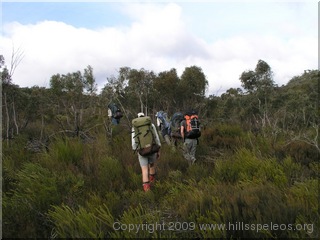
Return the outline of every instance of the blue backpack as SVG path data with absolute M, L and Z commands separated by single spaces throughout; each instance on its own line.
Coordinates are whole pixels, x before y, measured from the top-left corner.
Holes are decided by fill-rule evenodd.
M 159 120 L 162 125 L 162 126 L 163 129 L 167 129 L 171 126 L 170 125 L 167 119 L 167 113 L 164 112 L 164 111 L 160 111 L 156 113 L 156 116 Z

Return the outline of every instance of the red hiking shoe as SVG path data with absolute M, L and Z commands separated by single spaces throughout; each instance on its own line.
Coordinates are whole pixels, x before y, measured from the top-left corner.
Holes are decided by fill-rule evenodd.
M 149 178 L 150 183 L 154 183 L 155 181 L 155 174 L 151 174 L 150 173 Z
M 144 192 L 146 192 L 150 190 L 150 184 L 148 181 L 147 183 L 143 183 L 143 188 Z

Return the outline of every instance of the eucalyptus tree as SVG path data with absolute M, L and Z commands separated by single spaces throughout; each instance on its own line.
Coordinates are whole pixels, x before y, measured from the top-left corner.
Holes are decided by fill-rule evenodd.
M 127 89 L 129 81 L 128 76 L 130 69 L 129 67 L 121 67 L 118 71 L 118 75 L 116 76 L 113 75 L 109 77 L 107 77 L 107 82 L 103 88 L 101 92 L 101 98 L 102 98 L 105 105 L 107 105 L 111 102 L 116 102 L 120 104 L 121 105 L 123 105 L 130 96 L 128 95 L 128 91 Z
M 273 88 L 274 87 L 273 74 L 273 73 L 270 66 L 264 61 L 263 60 L 259 60 L 254 71 L 251 70 L 243 72 L 240 77 L 240 81 L 242 82 L 242 87 L 250 93 L 260 92 L 263 91 L 267 91 Z
M 128 76 L 130 69 L 129 67 L 122 67 L 118 70 L 118 74 L 115 76 L 113 75 L 107 78 L 107 82 L 103 88 L 100 95 L 100 99 L 103 105 L 106 109 L 110 103 L 114 103 L 121 107 L 122 112 L 123 112 L 128 124 L 132 123 L 131 122 L 128 117 L 128 115 L 132 114 L 130 110 L 131 108 L 130 106 L 134 100 L 127 89 L 129 81 Z M 113 125 L 110 118 L 105 118 L 104 123 L 105 129 L 107 133 L 107 136 L 112 137 L 112 129 Z
M 12 80 L 14 71 L 22 59 L 17 57 L 13 51 L 12 56 L 11 63 L 9 69 L 5 64 L 5 59 L 2 54 L 0 57 L 1 90 L 2 106 L 3 106 L 2 111 L 2 116 L 3 124 L 2 133 L 8 145 L 9 143 L 9 139 L 13 138 L 14 135 L 18 135 L 20 130 L 20 126 L 18 122 L 18 110 L 17 102 L 20 98 L 21 92 L 18 85 L 13 84 Z M 25 101 L 20 102 L 25 104 Z
M 92 95 L 96 94 L 97 90 L 97 86 L 93 72 L 93 68 L 89 65 L 84 69 L 83 80 L 83 84 L 85 89 L 88 94 L 92 96 Z
M 320 70 L 306 70 L 302 75 L 293 77 L 287 85 L 278 90 L 279 94 L 278 93 L 275 101 L 278 111 L 276 115 L 279 120 L 279 124 L 284 132 L 290 135 L 291 141 L 302 141 L 315 147 L 320 153 L 319 140 L 319 107 L 318 103 L 319 91 L 318 86 Z
M 253 117 L 255 122 L 261 122 L 262 127 L 265 127 L 268 123 L 270 126 L 270 118 L 271 114 L 269 114 L 270 107 L 270 103 L 273 97 L 273 93 L 276 86 L 275 86 L 273 78 L 273 73 L 270 66 L 263 60 L 259 60 L 254 71 L 251 70 L 243 72 L 240 77 L 240 79 L 242 86 L 247 92 L 249 94 L 247 98 L 252 98 L 251 103 L 248 107 L 247 111 L 249 114 L 249 118 Z M 258 108 L 258 113 L 254 110 Z M 251 110 L 249 109 L 251 105 Z
M 56 119 L 63 131 L 69 131 L 73 132 L 78 136 L 80 129 L 85 127 L 84 125 L 89 123 L 89 125 L 93 123 L 87 118 L 89 117 L 94 117 L 94 111 L 93 104 L 90 100 L 95 96 L 96 88 L 95 79 L 93 75 L 93 70 L 90 65 L 84 70 L 84 74 L 78 71 L 72 73 L 68 73 L 64 75 L 57 74 L 52 76 L 50 80 L 50 86 L 52 97 L 53 110 L 56 116 Z M 86 118 L 83 116 L 86 115 Z
M 208 82 L 205 75 L 200 67 L 194 66 L 190 66 L 192 67 L 186 67 L 184 71 L 181 76 L 181 78 L 179 84 L 179 91 L 182 93 L 178 96 L 183 103 L 182 107 L 185 109 L 192 108 L 199 108 L 203 105 L 205 97 L 205 94 L 208 86 Z
M 167 71 L 160 72 L 156 78 L 154 82 L 155 95 L 157 99 L 156 102 L 156 108 L 159 110 L 163 110 L 170 114 L 173 114 L 181 104 L 179 101 L 179 95 L 183 94 L 179 90 L 179 82 L 180 80 L 177 74 L 177 73 L 176 69 L 172 68 L 171 70 Z
M 127 85 L 125 90 L 129 96 L 134 97 L 132 103 L 135 104 L 134 98 L 138 100 L 139 107 L 137 106 L 131 106 L 132 108 L 145 113 L 148 114 L 148 110 L 152 107 L 154 98 L 153 99 L 154 91 L 153 84 L 156 77 L 155 73 L 153 71 L 149 71 L 144 69 L 136 70 L 138 69 L 125 68 L 120 71 L 120 77 L 127 80 L 128 85 Z
M 238 122 L 242 121 L 243 113 L 244 115 L 243 97 L 243 93 L 241 89 L 239 88 L 231 88 L 221 95 L 220 104 L 220 117 L 225 121 L 229 121 Z

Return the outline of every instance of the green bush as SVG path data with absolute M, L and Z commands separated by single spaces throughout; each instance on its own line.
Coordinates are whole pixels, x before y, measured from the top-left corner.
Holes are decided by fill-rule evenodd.
M 237 227 L 238 225 L 243 223 L 248 224 L 252 224 L 255 228 L 258 224 L 280 223 L 291 223 L 290 214 L 286 206 L 286 203 L 281 190 L 271 183 L 260 183 L 248 181 L 243 181 L 233 185 L 226 185 L 222 183 L 216 186 L 216 190 L 217 196 L 222 202 L 221 206 L 226 226 L 233 224 L 228 229 L 227 234 L 227 238 L 233 238 L 235 235 L 238 238 L 262 238 L 285 237 L 287 233 L 284 231 L 273 231 L 269 229 L 265 231 L 258 231 L 250 229 L 245 229 Z
M 56 177 L 47 169 L 35 163 L 25 163 L 21 170 L 17 172 L 16 181 L 10 197 L 6 196 L 3 210 L 4 222 L 3 227 L 4 237 L 19 237 L 32 236 L 47 237 L 48 232 L 48 222 L 45 216 L 45 214 L 51 206 L 59 203 L 61 196 L 58 190 Z M 19 225 L 28 226 L 22 229 Z
M 212 174 L 213 168 L 213 164 L 209 165 L 209 164 L 200 163 L 201 159 L 198 159 L 196 164 L 194 164 L 187 168 L 186 174 L 185 174 L 184 178 L 193 179 L 197 181 L 199 181 L 208 177 Z
M 233 155 L 232 159 L 224 160 L 220 160 L 216 161 L 216 166 L 213 174 L 218 180 L 227 182 L 234 183 L 241 181 L 268 182 L 272 182 L 280 187 L 284 187 L 287 183 L 287 179 L 282 166 L 274 159 L 261 159 L 257 158 L 255 154 L 250 151 L 246 149 L 240 149 Z
M 158 179 L 166 179 L 168 175 L 168 174 L 171 170 L 176 171 L 180 171 L 181 173 L 185 173 L 188 167 L 188 162 L 183 158 L 182 153 L 180 148 L 175 149 L 175 151 L 172 151 L 171 147 L 167 145 L 164 144 L 161 148 L 160 159 L 157 160 L 157 175 Z
M 211 126 L 207 128 L 206 129 L 203 133 L 201 137 L 201 141 L 203 139 L 204 143 L 218 149 L 229 149 L 233 150 L 242 146 L 243 142 L 242 137 L 243 139 L 244 135 L 243 131 L 240 126 L 235 125 L 219 124 L 219 125 L 212 127 Z
M 307 165 L 313 162 L 318 161 L 319 152 L 318 151 L 315 147 L 311 145 L 301 141 L 294 141 L 289 144 L 285 146 L 284 146 L 282 151 L 287 155 L 292 157 L 295 161 L 305 165 Z
M 85 201 L 86 191 L 85 185 L 86 181 L 85 182 L 85 177 L 82 173 L 75 172 L 67 168 L 62 171 L 57 171 L 53 174 L 55 175 L 57 179 L 57 185 L 59 194 L 60 193 L 62 200 L 62 202 L 70 206 L 75 206 L 79 204 L 81 204 Z
M 319 238 L 320 234 L 319 223 L 320 216 L 319 211 L 319 182 L 315 179 L 311 179 L 303 182 L 297 182 L 290 188 L 288 194 L 286 195 L 288 206 L 286 208 L 293 209 L 295 218 L 293 222 L 300 225 L 304 227 L 304 231 L 289 232 L 289 237 L 310 238 Z
M 286 157 L 281 163 L 283 170 L 286 175 L 287 178 L 290 182 L 290 184 L 293 184 L 294 182 L 302 180 L 301 177 L 302 172 L 303 170 L 303 166 L 293 161 L 291 157 Z
M 106 229 L 105 236 L 109 238 L 119 238 L 123 239 L 132 238 L 148 238 L 152 237 L 159 238 L 159 233 L 155 229 L 155 223 L 160 223 L 160 212 L 156 210 L 151 210 L 144 207 L 140 205 L 134 207 L 130 207 L 118 218 L 114 218 L 110 212 L 107 206 L 103 205 L 98 208 L 98 212 L 97 217 L 102 222 L 105 229 Z
M 68 165 L 80 166 L 80 161 L 82 160 L 83 156 L 83 146 L 80 140 L 78 139 L 74 139 L 68 138 L 64 140 L 58 140 L 52 143 L 49 153 L 55 162 L 58 163 Z
M 124 187 L 124 181 L 123 179 L 125 175 L 124 174 L 123 167 L 121 163 L 117 159 L 110 157 L 105 157 L 100 160 L 98 172 L 98 176 L 96 180 L 96 184 L 98 185 L 97 189 L 98 189 L 102 192 L 117 191 L 121 191 Z
M 125 186 L 126 189 L 142 189 L 142 176 L 140 166 L 135 168 L 131 166 L 125 166 L 124 169 L 124 173 L 122 179 L 126 185 Z
M 87 211 L 85 208 L 81 207 L 80 206 L 78 210 L 74 210 L 69 207 L 65 205 L 60 206 L 54 206 L 52 210 L 49 211 L 48 215 L 53 222 L 54 226 L 54 231 L 51 236 L 53 238 L 100 238 L 104 236 L 102 231 L 100 222 L 99 222 L 94 214 Z

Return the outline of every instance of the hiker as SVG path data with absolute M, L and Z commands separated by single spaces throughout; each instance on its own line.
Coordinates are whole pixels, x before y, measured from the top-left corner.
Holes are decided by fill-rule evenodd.
M 111 118 L 111 121 L 113 125 L 118 125 L 120 122 L 120 120 L 123 116 L 121 109 L 114 103 L 110 103 L 108 106 L 108 117 Z
M 138 118 L 132 119 L 132 149 L 138 152 L 138 157 L 141 168 L 142 173 L 142 177 L 143 189 L 145 192 L 150 190 L 151 186 L 155 181 L 156 171 L 155 165 L 157 160 L 160 156 L 160 151 L 161 143 L 156 128 L 152 122 L 150 117 L 145 115 L 141 111 L 138 115 Z
M 167 117 L 167 113 L 166 113 L 162 111 L 158 111 L 155 116 L 157 117 L 157 125 L 161 132 L 161 134 L 166 143 L 169 145 L 171 144 L 170 141 L 169 131 L 169 127 L 170 125 Z
M 192 111 L 187 111 L 185 115 L 185 119 L 181 122 L 181 126 L 180 131 L 184 144 L 183 145 L 183 153 L 184 157 L 188 162 L 190 165 L 195 163 L 196 161 L 195 152 L 196 154 L 196 148 L 198 144 L 198 139 L 201 135 L 200 126 L 200 121 L 199 123 L 197 112 L 194 110 L 190 110 Z
M 173 149 L 172 147 L 173 151 L 177 146 L 178 148 L 178 143 L 182 141 L 181 130 L 180 132 L 181 124 L 182 120 L 184 120 L 184 116 L 181 112 L 178 112 L 174 113 L 171 119 L 168 132 L 171 137 L 171 142 Z

